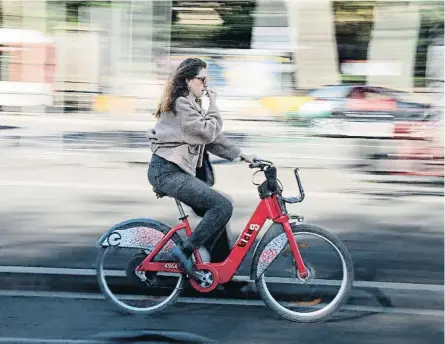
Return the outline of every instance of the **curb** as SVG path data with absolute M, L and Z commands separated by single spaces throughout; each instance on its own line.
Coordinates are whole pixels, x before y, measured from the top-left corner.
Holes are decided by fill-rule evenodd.
M 82 275 L 58 274 L 49 273 L 45 274 L 15 273 L 10 273 L 0 272 L 0 278 L 3 290 L 38 291 L 70 292 L 89 293 L 101 293 L 96 275 L 86 274 Z M 219 288 L 209 293 L 200 293 L 196 291 L 191 287 L 190 283 L 186 282 L 181 297 L 201 297 L 247 299 L 260 299 L 256 291 L 251 291 L 250 284 L 248 293 L 237 292 L 239 293 L 227 293 Z M 124 286 L 128 287 L 128 284 L 118 283 L 114 279 L 110 279 L 110 286 L 117 288 Z
M 396 288 L 397 283 L 375 282 L 376 287 L 365 286 L 367 282 L 356 281 L 351 295 L 348 304 L 373 306 L 390 308 L 394 307 L 403 308 L 421 308 L 436 310 L 443 310 L 443 286 L 439 285 L 432 286 L 416 284 L 407 284 L 407 290 Z M 100 290 L 96 275 L 94 270 L 86 269 L 83 274 L 69 274 L 70 270 L 79 270 L 77 269 L 66 269 L 68 273 L 62 274 L 51 273 L 51 269 L 46 273 L 32 273 L 24 268 L 22 273 L 12 272 L 6 272 L 0 269 L 0 279 L 2 283 L 2 290 L 24 291 L 32 291 L 71 292 L 87 294 L 102 294 Z M 241 290 L 225 291 L 221 286 L 209 293 L 200 293 L 193 289 L 187 281 L 180 297 L 207 299 L 229 299 L 243 301 L 262 301 L 254 282 L 250 281 L 248 285 Z M 328 289 L 318 291 L 316 295 L 305 295 L 303 288 L 302 293 L 297 295 L 282 292 L 287 298 L 291 297 L 294 302 L 308 302 L 318 296 L 323 299 L 330 297 Z M 118 288 L 129 287 L 128 282 L 124 284 L 115 282 L 110 287 Z M 250 279 L 246 276 L 235 276 L 233 280 L 246 282 Z M 280 283 L 278 287 L 282 290 L 284 285 Z M 16 266 L 17 270 L 21 268 Z M 442 302 L 438 302 L 440 298 Z

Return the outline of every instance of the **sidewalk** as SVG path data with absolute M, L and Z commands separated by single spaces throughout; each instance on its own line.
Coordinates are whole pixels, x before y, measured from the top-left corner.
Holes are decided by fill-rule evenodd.
M 47 112 L 43 113 L 39 112 L 0 112 L 0 118 L 4 116 L 21 117 L 49 117 L 54 119 L 58 118 L 83 120 L 87 119 L 92 120 L 119 121 L 140 122 L 155 122 L 156 120 L 152 113 L 148 112 L 112 113 L 113 112 L 101 113 L 92 111 L 90 112 L 86 111 L 76 112 Z M 247 121 L 269 121 L 274 122 L 283 120 L 281 116 L 271 116 L 263 114 L 241 114 L 237 111 L 231 110 L 225 110 L 221 109 L 220 112 L 224 119 L 224 120 Z
M 20 128 L 33 129 L 41 131 L 74 131 L 78 130 L 91 131 L 120 130 L 147 131 L 155 125 L 156 119 L 153 115 L 145 114 L 118 115 L 87 113 L 65 114 L 7 114 L 0 112 L 0 126 L 15 126 Z M 248 118 L 236 116 L 229 116 L 223 112 L 224 124 L 223 131 L 233 131 L 246 134 L 259 135 L 282 136 L 296 133 L 303 134 L 308 130 L 304 128 L 296 126 L 290 126 L 274 117 L 264 118 Z

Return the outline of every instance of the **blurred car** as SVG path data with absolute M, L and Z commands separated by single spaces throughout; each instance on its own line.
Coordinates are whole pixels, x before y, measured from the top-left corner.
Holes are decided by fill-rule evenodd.
M 288 113 L 296 113 L 300 110 L 301 106 L 310 101 L 314 100 L 314 98 L 308 95 L 299 95 L 295 96 L 287 96 L 265 97 L 260 99 L 259 103 L 263 109 L 269 110 L 269 113 L 274 116 L 281 116 Z
M 409 93 L 403 92 L 382 87 L 376 87 L 364 85 L 329 85 L 324 87 L 310 91 L 308 95 L 311 99 L 300 106 L 299 110 L 295 112 L 289 112 L 286 117 L 296 121 L 300 124 L 311 126 L 314 134 L 341 136 L 354 136 L 391 137 L 397 131 L 395 127 L 407 122 L 429 121 L 432 115 L 431 105 L 415 101 Z
M 297 123 L 309 126 L 308 134 L 314 136 L 355 138 L 352 144 L 356 147 L 356 162 L 368 172 L 379 174 L 401 174 L 405 175 L 443 178 L 443 145 L 438 144 L 441 125 L 440 121 L 442 116 L 435 107 L 428 104 L 415 101 L 412 94 L 382 87 L 376 87 L 364 85 L 332 85 L 313 90 L 307 94 L 313 99 L 300 106 L 299 111 L 292 114 Z

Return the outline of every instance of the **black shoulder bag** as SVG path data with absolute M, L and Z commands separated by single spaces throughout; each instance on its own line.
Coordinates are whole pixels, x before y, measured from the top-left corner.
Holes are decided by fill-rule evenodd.
M 197 167 L 196 172 L 196 177 L 201 180 L 205 182 L 207 185 L 212 186 L 215 184 L 214 172 L 209 158 L 209 154 L 205 148 L 203 155 L 203 160 L 202 165 L 201 167 Z

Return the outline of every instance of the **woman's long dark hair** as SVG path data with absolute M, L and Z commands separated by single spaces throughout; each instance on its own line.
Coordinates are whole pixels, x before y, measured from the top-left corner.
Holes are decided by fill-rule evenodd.
M 165 87 L 163 95 L 154 114 L 158 119 L 162 112 L 171 112 L 175 113 L 174 105 L 177 98 L 183 96 L 187 96 L 189 92 L 186 81 L 192 79 L 197 76 L 202 68 L 206 68 L 207 66 L 205 62 L 197 58 L 188 58 L 181 62 L 177 68 L 174 74 Z

